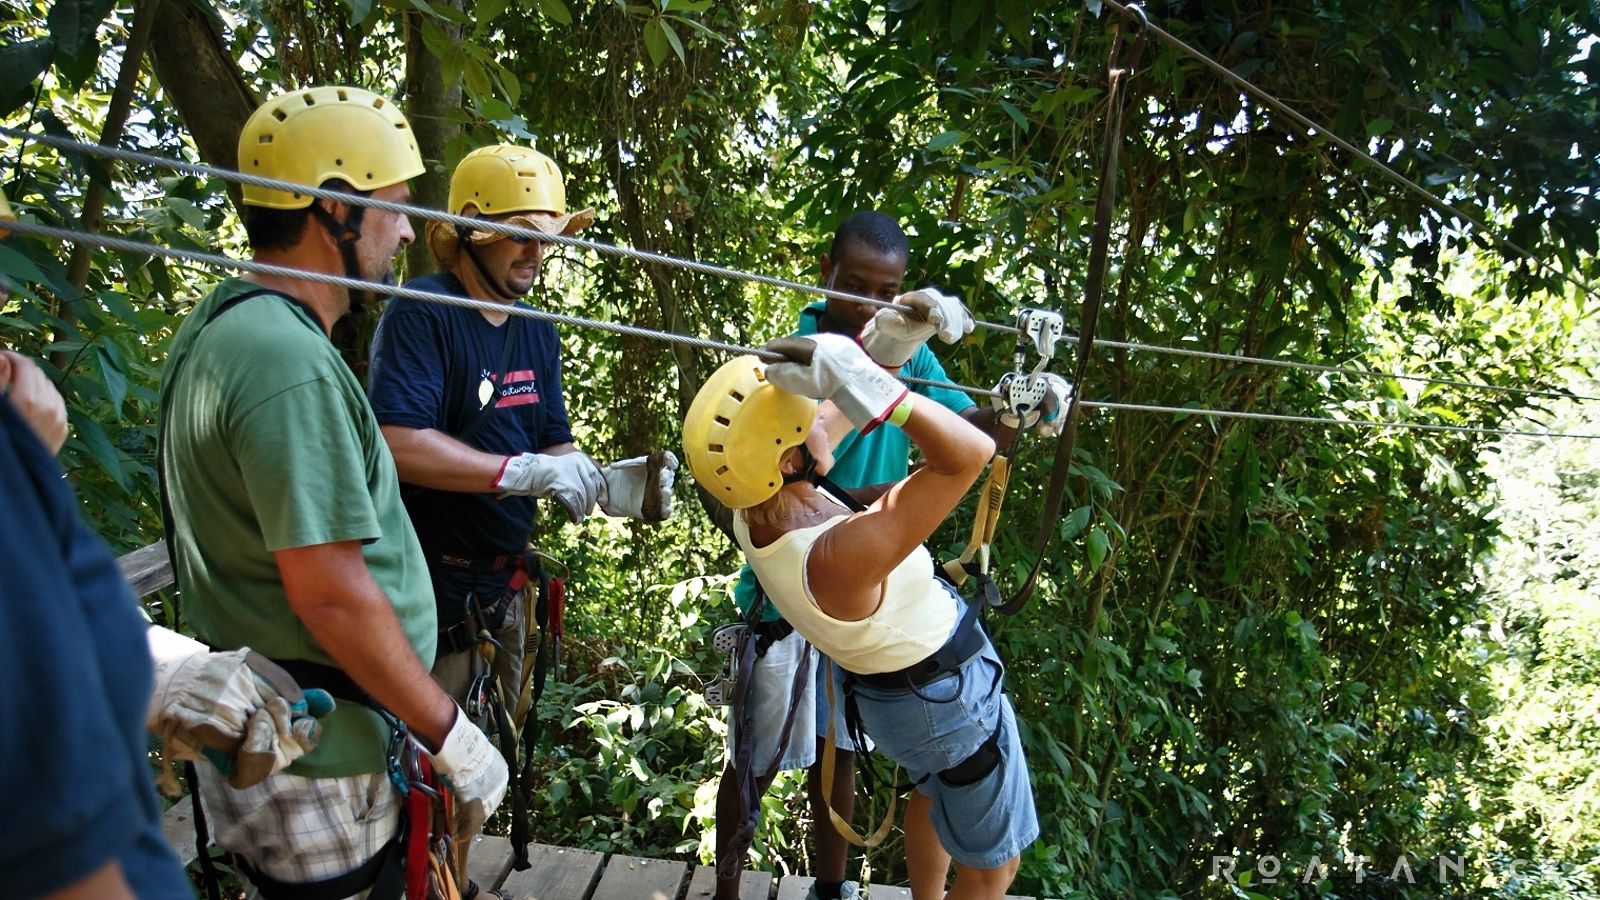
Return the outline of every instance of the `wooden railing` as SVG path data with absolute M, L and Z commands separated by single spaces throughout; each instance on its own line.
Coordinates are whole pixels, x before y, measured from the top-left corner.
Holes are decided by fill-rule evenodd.
M 119 558 L 118 562 L 125 580 L 129 583 L 137 596 L 141 598 L 172 585 L 175 577 L 171 567 L 165 540 L 160 540 L 141 548 Z

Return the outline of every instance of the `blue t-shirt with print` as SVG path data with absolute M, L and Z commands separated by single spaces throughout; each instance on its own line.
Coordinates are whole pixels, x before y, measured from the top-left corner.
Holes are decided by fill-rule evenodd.
M 417 429 L 435 429 L 454 436 L 473 426 L 466 443 L 486 452 L 510 456 L 572 441 L 563 395 L 559 336 L 549 322 L 513 316 L 497 327 L 476 310 L 397 297 L 387 302 L 373 339 L 368 386 L 369 399 L 379 423 Z M 451 492 L 407 485 L 402 496 L 431 568 L 442 554 L 479 558 L 522 553 L 535 516 L 535 498 L 526 496 L 499 497 L 488 484 L 482 493 Z M 409 280 L 407 288 L 466 296 L 455 276 L 441 273 Z
M 853 430 L 834 448 L 835 465 L 828 473 L 828 478 L 843 488 L 857 488 L 902 480 L 908 475 L 911 441 L 900 427 L 885 422 L 865 436 Z M 925 344 L 921 345 L 901 370 L 903 376 L 936 381 L 949 381 L 946 372 L 932 351 Z M 953 389 L 913 385 L 912 392 L 928 398 L 958 414 L 976 404 L 967 394 Z M 747 613 L 757 595 L 759 584 L 751 568 L 746 564 L 741 570 L 734 594 L 740 613 Z M 819 302 L 805 307 L 801 312 L 795 335 L 817 334 L 826 304 Z M 763 621 L 776 621 L 781 617 L 774 606 L 768 604 L 763 612 Z
M 143 616 L 109 549 L 78 519 L 77 502 L 61 469 L 7 400 L 0 396 L 0 571 L 7 573 L 3 601 L 7 627 L 0 629 L 0 790 L 11 812 L 0 818 L 0 864 L 6 896 L 34 896 L 57 891 L 116 861 L 134 895 L 143 898 L 194 898 L 180 864 L 162 837 L 159 808 L 150 772 L 144 723 L 154 678 Z

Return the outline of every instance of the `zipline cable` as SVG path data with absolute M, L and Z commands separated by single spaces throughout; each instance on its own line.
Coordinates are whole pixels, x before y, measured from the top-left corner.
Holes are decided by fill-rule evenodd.
M 304 185 L 149 154 L 0 126 L 0 134 L 21 141 L 32 141 L 62 151 L 83 154 L 293 192 L 355 205 L 517 237 L 532 237 L 542 241 L 694 271 L 701 274 L 738 280 L 814 295 L 861 303 L 878 308 L 899 308 L 895 304 L 825 288 L 623 246 L 546 233 L 517 226 L 454 215 L 450 213 Z M 1369 379 L 1396 379 L 1531 396 L 1598 401 L 1600 397 L 1536 389 L 1335 366 L 1285 359 L 1276 359 L 1101 339 L 1095 342 L 1103 346 L 1145 352 L 1213 359 Z M 1018 329 L 1012 325 L 979 321 L 976 326 L 1014 335 Z M 1064 338 L 1078 343 L 1080 335 L 1069 333 Z
M 0 126 L 0 135 L 23 141 L 32 141 L 66 152 L 75 152 L 288 192 L 362 207 L 514 237 L 527 238 L 672 267 L 680 268 L 715 277 L 750 282 L 797 292 L 861 303 L 873 307 L 912 311 L 910 307 L 830 289 L 635 248 L 544 232 L 535 229 L 379 199 L 370 196 L 317 187 L 122 149 L 84 143 L 80 141 Z M 1015 325 L 978 321 L 975 326 L 1015 335 L 1018 331 Z
M 1226 80 L 1253 96 L 1270 108 L 1286 116 L 1299 126 L 1303 135 L 1312 140 L 1322 137 L 1376 169 L 1434 209 L 1468 222 L 1487 237 L 1520 255 L 1541 269 L 1577 287 L 1591 298 L 1600 300 L 1594 288 L 1575 277 L 1560 270 L 1473 215 L 1440 198 L 1424 187 L 1290 106 L 1151 21 L 1146 21 L 1146 27 L 1162 41 L 1209 68 Z M 1125 16 L 1132 14 L 1129 5 L 1117 0 L 1100 0 L 1107 6 Z
M 1099 346 L 1142 352 L 1215 360 L 1239 364 L 1250 364 L 1378 380 L 1397 380 L 1475 390 L 1510 393 L 1525 396 L 1584 401 L 1600 401 L 1600 395 L 1595 395 L 1476 382 L 1404 373 L 1395 373 L 1298 361 L 1180 347 L 1141 344 L 1096 337 L 1094 343 Z M 1063 339 L 1078 340 L 1077 335 L 1068 332 Z
M 784 361 L 788 358 L 763 349 L 644 327 L 556 313 L 521 304 L 505 304 L 375 282 L 148 243 L 104 234 L 92 234 L 19 220 L 6 224 L 14 233 L 199 264 L 217 268 L 282 277 L 433 303 L 522 317 L 672 343 L 738 355 L 753 355 L 768 362 Z M 1147 413 L 1162 413 L 1201 417 L 1207 416 L 1287 422 L 1325 427 L 1345 427 L 1551 438 L 1600 439 L 1600 433 L 1554 432 L 1435 424 L 1398 420 L 1337 419 L 1322 417 L 1086 400 L 1079 401 L 1084 408 Z M 909 384 L 959 391 L 973 396 L 998 397 L 998 391 L 950 382 L 904 376 L 901 380 Z

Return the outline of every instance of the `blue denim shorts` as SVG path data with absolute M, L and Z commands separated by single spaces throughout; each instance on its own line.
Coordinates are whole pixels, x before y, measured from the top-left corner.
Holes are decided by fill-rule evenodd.
M 986 637 L 983 648 L 957 672 L 919 687 L 916 691 L 885 691 L 857 682 L 853 685 L 862 725 L 881 751 L 909 772 L 919 791 L 932 799 L 931 822 L 942 845 L 954 860 L 971 868 L 996 868 L 1019 854 L 1040 835 L 1031 786 L 1011 703 L 1002 691 L 1004 666 Z M 966 760 L 998 729 L 999 765 L 974 784 L 953 787 L 938 774 Z

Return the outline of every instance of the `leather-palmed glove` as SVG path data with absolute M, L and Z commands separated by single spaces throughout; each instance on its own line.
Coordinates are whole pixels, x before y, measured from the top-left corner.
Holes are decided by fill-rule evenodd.
M 507 457 L 492 487 L 505 494 L 531 495 L 554 500 L 562 506 L 573 523 L 579 523 L 592 512 L 606 485 L 605 477 L 594 460 L 585 453 L 575 451 L 560 455 L 528 453 Z
M 158 626 L 148 628 L 148 643 L 156 668 L 155 686 L 147 712 L 147 729 L 164 736 L 171 758 L 213 762 L 235 788 L 248 787 L 283 769 L 316 747 L 321 734 L 318 720 L 336 706 L 331 696 L 321 689 L 304 690 L 278 665 L 247 647 L 232 651 L 213 651 L 197 641 Z
M 860 337 L 862 346 L 875 361 L 890 368 L 897 368 L 905 364 L 928 339 L 936 335 L 945 343 L 954 343 L 973 331 L 975 323 L 971 315 L 958 298 L 931 288 L 926 288 L 897 296 L 894 302 L 899 305 L 912 307 L 910 312 L 894 308 L 880 309 L 862 330 Z
M 650 454 L 612 463 L 602 467 L 606 488 L 599 505 L 607 515 L 635 518 L 648 522 L 660 522 L 670 518 L 673 511 L 673 489 L 679 461 L 671 451 L 656 451 Z
M 1073 395 L 1073 387 L 1066 379 L 1054 373 L 1046 372 L 1033 376 L 1007 375 L 995 389 L 1003 394 L 1008 380 L 1025 379 L 1014 391 L 1020 391 L 1036 401 L 1020 417 L 1012 413 L 1003 397 L 993 397 L 992 402 L 1002 424 L 1013 429 L 1022 430 L 1036 426 L 1037 433 L 1044 437 L 1052 437 L 1059 434 L 1064 424 L 1064 414 Z
M 842 335 L 821 332 L 815 335 L 779 339 L 768 343 L 765 350 L 782 354 L 792 361 L 769 364 L 765 370 L 765 378 L 779 389 L 820 400 L 831 400 L 859 431 L 865 434 L 887 419 L 909 392 L 905 385 L 870 358 L 856 342 Z
M 484 733 L 458 708 L 455 721 L 438 751 L 429 754 L 435 769 L 457 798 L 457 820 L 467 823 L 465 831 L 472 832 L 491 816 L 504 798 L 509 784 L 509 771 L 504 758 Z

